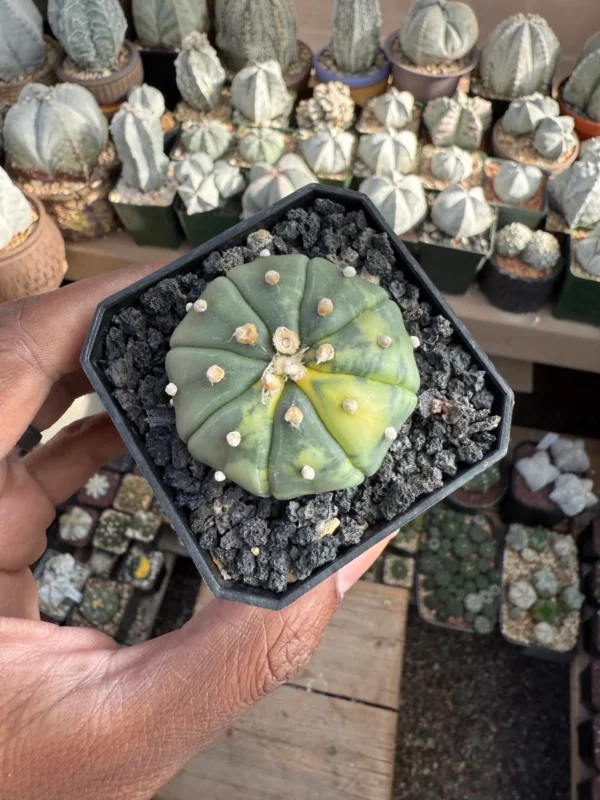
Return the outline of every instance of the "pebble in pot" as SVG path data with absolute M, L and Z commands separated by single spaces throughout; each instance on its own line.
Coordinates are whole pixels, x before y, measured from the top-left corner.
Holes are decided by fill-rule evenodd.
M 446 97 L 434 99 L 427 104 L 423 115 L 423 119 L 434 145 L 439 146 L 455 145 L 464 149 L 473 150 L 481 146 L 483 136 L 492 124 L 492 108 L 490 102 L 477 97 L 471 98 L 462 92 L 457 92 L 452 98 Z
M 302 130 L 315 130 L 327 124 L 346 130 L 351 127 L 354 121 L 356 107 L 351 95 L 349 87 L 339 81 L 318 85 L 315 89 L 312 98 L 300 102 L 297 107 L 296 116 L 298 128 Z
M 206 117 L 214 117 L 224 122 L 230 121 L 231 115 L 231 103 L 224 97 L 222 92 L 226 79 L 226 74 L 215 51 L 204 34 L 192 33 L 183 40 L 182 49 L 175 62 L 177 85 L 183 99 L 175 109 L 174 114 L 177 120 L 181 121 L 189 119 L 197 122 Z
M 287 89 L 279 63 L 274 60 L 262 62 L 254 62 L 235 75 L 231 89 L 231 100 L 234 111 L 233 122 L 243 125 L 268 125 L 274 128 L 288 128 L 294 103 L 294 98 Z
M 585 139 L 600 135 L 600 33 L 597 33 L 587 41 L 572 73 L 560 91 L 560 95 L 564 112 L 573 116 L 578 134 Z
M 352 164 L 356 147 L 356 139 L 352 133 L 332 127 L 328 127 L 314 133 L 306 139 L 301 140 L 301 152 L 310 167 L 322 183 L 348 187 L 352 179 Z
M 306 185 L 318 182 L 317 178 L 302 158 L 294 154 L 285 154 L 275 165 L 265 164 L 256 164 L 252 169 L 250 175 L 250 183 L 242 199 L 243 213 L 244 219 L 249 217 Z
M 427 215 L 427 203 L 421 182 L 416 175 L 404 175 L 396 170 L 365 180 L 360 186 L 360 191 L 368 196 L 376 206 L 397 235 L 401 236 L 416 231 Z
M 415 134 L 410 131 L 402 131 L 395 133 L 389 129 L 380 133 L 361 136 L 358 151 L 359 158 L 355 166 L 355 174 L 359 177 L 369 177 L 373 175 L 379 175 L 387 172 L 396 171 L 406 174 L 414 172 L 417 165 L 418 142 Z

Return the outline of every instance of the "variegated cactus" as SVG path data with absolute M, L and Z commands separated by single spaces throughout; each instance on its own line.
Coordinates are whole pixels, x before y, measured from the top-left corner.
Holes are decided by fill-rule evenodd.
M 252 169 L 250 175 L 250 183 L 243 197 L 243 216 L 247 218 L 309 184 L 318 182 L 317 178 L 302 158 L 294 154 L 285 154 L 275 165 L 263 164 L 256 164 Z
M 427 215 L 427 202 L 421 181 L 416 175 L 404 175 L 396 171 L 366 179 L 361 184 L 359 190 L 371 200 L 381 213 L 397 235 L 402 235 L 418 227 Z
M 409 91 L 399 91 L 393 86 L 389 91 L 372 100 L 372 108 L 377 120 L 385 127 L 399 130 L 403 128 L 411 122 L 413 117 L 414 97 Z
M 415 64 L 421 66 L 459 60 L 468 54 L 476 44 L 479 34 L 479 29 L 476 15 L 467 4 L 453 0 L 414 0 L 406 16 L 401 32 L 400 40 L 403 53 Z
M 202 296 L 204 312 L 190 310 L 171 338 L 165 369 L 175 392 L 174 401 L 177 430 L 194 458 L 218 471 L 214 478 L 231 480 L 253 494 L 283 500 L 356 486 L 377 471 L 399 431 L 416 407 L 419 376 L 412 345 L 399 308 L 382 288 L 357 276 L 347 278 L 339 266 L 325 259 L 294 255 L 268 257 L 234 267 L 209 285 Z
M 296 115 L 298 127 L 302 129 L 311 129 L 315 130 L 326 125 L 334 125 L 339 128 L 346 129 L 352 126 L 355 114 L 355 104 L 352 98 L 349 86 L 339 81 L 334 81 L 320 84 L 314 89 L 312 98 L 299 102 Z
M 477 149 L 480 144 L 482 136 L 490 126 L 492 121 L 492 107 L 490 102 L 479 97 L 471 98 L 461 92 L 457 92 L 452 98 L 442 97 L 431 100 L 427 105 L 423 115 L 423 119 L 431 137 L 433 144 L 437 146 L 447 146 L 454 145 L 468 150 Z
M 298 61 L 297 29 L 296 20 L 291 0 L 216 0 L 215 8 L 216 40 L 217 47 L 228 67 L 235 71 L 241 70 L 250 61 L 277 60 L 284 72 Z
M 521 254 L 521 259 L 527 264 L 538 271 L 545 271 L 554 269 L 561 257 L 561 247 L 556 237 L 551 233 L 540 230 L 534 231 L 530 240 Z
M 481 80 L 486 91 L 493 95 L 511 98 L 527 96 L 538 92 L 548 94 L 560 55 L 560 43 L 545 19 L 537 14 L 526 14 L 518 13 L 501 22 L 493 31 L 482 49 L 479 69 Z
M 311 168 L 316 174 L 335 175 L 350 172 L 355 148 L 355 139 L 354 134 L 331 127 L 316 132 L 308 138 L 301 141 L 301 148 L 302 154 Z
M 433 222 L 439 230 L 452 237 L 459 239 L 472 237 L 483 233 L 489 229 L 494 219 L 494 212 L 485 199 L 483 191 L 480 187 L 466 189 L 459 185 L 453 185 L 440 192 L 431 209 L 431 217 Z
M 578 143 L 578 139 L 574 131 L 575 120 L 569 116 L 559 116 L 543 119 L 537 126 L 534 137 L 533 145 L 540 154 L 549 160 L 556 161 L 570 152 Z
M 473 168 L 473 161 L 471 153 L 455 146 L 439 149 L 434 155 L 431 161 L 431 173 L 436 179 L 450 183 L 461 183 L 471 176 Z
M 14 237 L 28 229 L 33 223 L 33 212 L 29 202 L 19 188 L 15 186 L 5 171 L 0 167 L 0 251 L 10 243 Z
M 150 110 L 124 103 L 113 119 L 110 130 L 122 163 L 121 180 L 125 186 L 143 193 L 159 190 L 166 182 L 169 159 L 164 153 L 164 137 L 160 121 Z
M 130 105 L 144 108 L 150 111 L 160 119 L 165 113 L 165 101 L 161 92 L 157 89 L 147 84 L 143 84 L 140 86 L 133 87 L 128 94 L 127 100 Z
M 176 164 L 176 177 L 178 184 L 178 193 L 186 208 L 188 215 L 203 213 L 214 210 L 222 206 L 226 200 L 240 194 L 245 189 L 245 180 L 239 168 L 222 161 L 214 161 L 204 153 L 197 153 Z
M 576 247 L 576 260 L 580 267 L 587 273 L 596 277 L 600 277 L 600 226 L 598 226 L 585 238 L 578 243 Z
M 560 114 L 559 104 L 550 97 L 538 93 L 512 101 L 502 119 L 502 126 L 509 133 L 516 136 L 533 133 L 540 122 L 544 119 L 550 117 L 556 117 Z
M 204 153 L 214 160 L 219 158 L 230 148 L 233 136 L 226 125 L 218 120 L 208 118 L 198 123 L 189 124 L 181 134 L 181 144 L 184 151 L 189 154 Z
M 80 68 L 93 70 L 104 69 L 116 70 L 118 64 L 119 54 L 124 44 L 127 22 L 124 12 L 119 0 L 48 0 L 48 20 L 54 35 L 60 42 L 68 55 Z
M 231 92 L 232 106 L 241 113 L 249 120 L 256 123 L 269 123 L 285 114 L 290 105 L 290 96 L 285 83 L 279 63 L 274 60 L 260 63 L 255 61 L 235 75 L 232 83 Z
M 50 179 L 57 177 L 87 177 L 97 163 L 100 154 L 108 144 L 108 127 L 106 119 L 92 94 L 86 89 L 75 84 L 60 84 L 52 88 L 39 84 L 30 84 L 22 90 L 17 103 L 7 113 L 4 130 L 5 148 L 10 168 L 14 171 L 28 175 L 38 175 Z
M 177 86 L 184 100 L 195 110 L 206 113 L 211 111 L 218 105 L 226 78 L 226 74 L 215 51 L 204 34 L 192 33 L 183 40 L 182 49 L 175 62 Z
M 595 121 L 600 123 L 600 35 L 596 34 L 588 40 L 571 75 L 563 88 L 563 98 L 573 109 Z
M 562 214 L 571 228 L 584 228 L 591 229 L 600 223 L 600 162 L 590 161 L 580 161 L 553 177 L 548 183 L 548 190 L 552 203 Z
M 138 38 L 143 45 L 150 47 L 180 47 L 184 38 L 195 31 L 206 32 L 208 28 L 209 22 L 206 0 L 133 0 L 132 5 L 133 20 Z
M 335 61 L 340 70 L 344 74 L 354 75 L 363 74 L 369 71 L 373 65 L 380 49 L 382 14 L 379 0 L 336 0 L 333 19 L 332 50 Z
M 286 144 L 285 136 L 279 131 L 269 128 L 250 128 L 245 131 L 244 135 L 239 137 L 238 149 L 241 156 L 248 162 L 255 164 L 259 163 L 272 164 L 279 160 L 284 153 Z
M 504 203 L 512 205 L 525 203 L 537 193 L 543 179 L 543 173 L 538 167 L 531 165 L 525 165 L 512 161 L 502 161 L 499 169 L 493 179 L 493 188 L 495 193 Z
M 416 135 L 410 131 L 395 132 L 391 130 L 385 130 L 374 134 L 366 134 L 360 137 L 358 153 L 360 158 L 374 174 L 378 175 L 386 172 L 397 171 L 405 174 L 414 171 L 416 164 L 418 144 Z
M 29 73 L 42 67 L 45 59 L 45 45 L 43 35 L 43 22 L 42 17 L 32 0 L 0 0 L 0 80 L 7 82 L 21 79 Z

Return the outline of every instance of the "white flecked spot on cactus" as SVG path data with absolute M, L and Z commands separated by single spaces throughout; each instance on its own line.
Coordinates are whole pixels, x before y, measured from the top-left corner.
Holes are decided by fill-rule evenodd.
M 311 169 L 317 174 L 341 174 L 350 172 L 355 145 L 355 137 L 349 132 L 330 127 L 315 132 L 311 137 L 301 140 L 301 152 Z
M 285 113 L 289 105 L 289 94 L 282 73 L 281 67 L 277 61 L 272 60 L 260 63 L 255 61 L 235 75 L 232 83 L 231 92 L 232 105 L 248 119 L 256 123 L 268 123 Z
M 466 151 L 459 147 L 453 145 L 437 151 L 431 161 L 431 172 L 434 178 L 450 183 L 461 183 L 470 177 L 472 173 L 473 164 L 471 153 Z
M 204 153 L 212 159 L 217 160 L 229 149 L 233 136 L 224 123 L 215 119 L 208 118 L 196 123 L 192 123 L 181 132 L 181 145 L 185 153 L 189 154 L 198 153 Z
M 543 231 L 534 231 L 530 241 L 521 255 L 522 260 L 534 269 L 541 271 L 552 269 L 556 266 L 561 257 L 561 248 L 557 238 L 550 233 Z
M 166 110 L 164 97 L 160 91 L 154 87 L 144 83 L 142 85 L 133 87 L 129 92 L 127 97 L 127 101 L 130 105 L 144 108 L 150 111 L 159 118 L 163 116 Z
M 380 347 L 384 349 L 388 349 L 392 344 L 392 338 L 388 335 L 380 335 L 377 340 Z
M 548 183 L 548 190 L 551 200 L 560 211 L 570 227 L 594 228 L 600 221 L 600 161 L 585 161 L 575 163 L 568 169 L 554 176 Z
M 491 102 L 479 97 L 472 98 L 459 91 L 452 97 L 444 97 L 436 98 L 428 102 L 423 114 L 423 120 L 428 130 L 434 145 L 439 146 L 446 146 L 455 145 L 467 150 L 477 149 L 480 145 L 483 134 L 490 128 L 492 120 L 492 107 Z
M 223 380 L 225 376 L 225 372 L 223 368 L 218 365 L 213 365 L 207 370 L 206 375 L 209 381 L 213 386 L 219 383 Z
M 175 397 L 177 393 L 177 387 L 174 383 L 170 382 L 171 383 L 168 383 L 165 389 L 166 394 L 170 396 L 171 397 Z
M 533 456 L 520 459 L 515 462 L 515 467 L 526 483 L 531 492 L 536 492 L 555 481 L 559 477 L 560 472 L 551 462 L 547 451 L 537 451 Z
M 502 161 L 499 169 L 493 179 L 493 186 L 495 194 L 506 204 L 521 204 L 526 202 L 534 196 L 538 190 L 543 179 L 543 173 L 537 166 L 527 165 L 512 161 Z
M 502 127 L 508 132 L 514 135 L 521 135 L 534 132 L 538 124 L 544 119 L 550 117 L 557 117 L 560 113 L 559 103 L 549 96 L 540 93 L 536 93 L 512 101 L 502 119 Z
M 317 350 L 317 364 L 325 363 L 331 361 L 335 356 L 335 348 L 330 344 L 326 343 L 319 346 Z
M 224 482 L 226 479 L 226 475 L 221 471 L 217 471 L 214 473 L 214 477 L 215 481 L 220 482 Z
M 345 266 L 342 271 L 345 278 L 352 278 L 356 276 L 356 270 L 354 267 L 350 266 Z
M 0 80 L 6 82 L 23 78 L 26 74 L 43 67 L 45 55 L 45 47 L 43 35 L 43 19 L 38 9 L 31 0 L 1 0 L 0 5 L 0 13 L 2 20 L 0 31 Z
M 350 87 L 340 81 L 333 81 L 317 85 L 313 92 L 313 97 L 307 100 L 301 101 L 298 105 L 296 116 L 299 129 L 317 130 L 325 124 L 333 125 L 344 130 L 351 127 L 355 116 L 355 104 L 351 96 Z
M 239 431 L 232 431 L 227 434 L 226 439 L 227 443 L 232 447 L 238 447 L 241 443 L 242 437 Z
M 194 109 L 201 112 L 209 112 L 217 106 L 221 97 L 221 92 L 226 80 L 226 74 L 215 50 L 210 44 L 205 34 L 193 33 L 185 37 L 182 43 L 182 49 L 175 61 L 177 86 L 184 100 Z
M 190 302 L 186 304 L 186 312 L 191 312 L 189 311 L 193 310 L 194 304 Z
M 533 231 L 522 223 L 514 222 L 501 229 L 496 238 L 495 248 L 497 253 L 503 257 L 514 258 L 519 256 L 532 239 Z
M 256 325 L 253 323 L 248 323 L 235 329 L 234 335 L 237 342 L 241 344 L 245 344 L 252 345 L 256 343 L 259 337 L 259 334 Z
M 205 153 L 196 153 L 177 163 L 175 173 L 178 184 L 178 193 L 184 204 L 188 215 L 207 212 L 220 207 L 228 199 L 240 194 L 245 189 L 245 179 L 240 169 L 224 161 L 213 162 Z
M 466 190 L 461 185 L 453 185 L 442 191 L 438 196 L 431 209 L 431 218 L 437 228 L 453 238 L 469 238 L 483 233 L 489 229 L 494 219 L 494 212 L 486 201 L 482 188 L 478 187 Z
M 270 270 L 265 273 L 265 281 L 268 285 L 272 286 L 276 286 L 280 280 L 280 273 L 274 270 Z
M 591 233 L 576 245 L 576 259 L 578 264 L 584 271 L 593 276 L 600 277 L 600 227 L 596 227 Z
M 408 123 L 412 121 L 414 105 L 414 97 L 409 91 L 400 91 L 393 87 L 385 93 L 376 98 L 372 102 L 372 109 L 377 120 L 385 127 L 390 129 L 399 130 L 405 127 Z
M 406 174 L 415 171 L 418 144 L 416 136 L 412 131 L 404 131 L 396 132 L 390 129 L 373 134 L 365 134 L 360 137 L 358 153 L 363 162 L 370 168 L 375 175 L 381 175 L 393 171 Z
M 344 411 L 350 414 L 354 414 L 358 411 L 359 405 L 355 399 L 348 398 L 343 401 L 342 407 Z
M 421 340 L 416 336 L 411 336 L 410 339 L 412 345 L 415 350 L 419 348 L 421 345 Z
M 301 473 L 303 478 L 310 481 L 314 480 L 316 476 L 315 470 L 309 465 L 305 465 L 302 469 Z
M 596 122 L 600 122 L 600 36 L 596 33 L 587 41 L 575 67 L 563 89 L 563 99 L 574 108 Z
M 140 192 L 149 192 L 159 190 L 166 182 L 169 159 L 164 152 L 164 137 L 159 116 L 155 116 L 151 110 L 125 103 L 113 118 L 110 128 L 122 165 L 121 180 L 128 187 Z
M 207 310 L 208 306 L 206 301 L 202 299 L 199 299 L 194 302 L 193 307 L 194 311 L 199 313 L 203 313 Z
M 119 54 L 124 43 L 127 26 L 127 22 L 122 6 L 118 0 L 49 0 L 47 14 L 49 23 L 54 35 L 59 41 L 70 58 L 79 66 L 85 69 L 117 69 Z
M 331 519 L 324 521 L 319 522 L 316 527 L 316 532 L 319 537 L 322 538 L 325 536 L 333 534 L 339 527 L 341 523 L 338 518 L 331 518 Z
M 527 581 L 517 581 L 510 584 L 508 594 L 508 598 L 511 604 L 523 610 L 528 610 L 534 605 L 537 599 L 537 595 L 535 590 L 531 584 Z
M 291 153 L 284 155 L 275 165 L 263 164 L 255 164 L 250 173 L 250 183 L 242 199 L 243 217 L 247 218 L 291 194 L 295 191 L 309 184 L 318 182 L 316 177 L 302 158 L 295 154 Z
M 300 344 L 298 334 L 286 327 L 281 327 L 277 328 L 273 336 L 273 343 L 278 353 L 285 355 L 293 355 L 298 351 Z
M 184 38 L 195 31 L 206 31 L 209 23 L 206 0 L 133 0 L 132 8 L 135 30 L 139 40 L 143 45 L 151 47 L 169 47 L 176 48 L 180 47 Z
M 389 427 L 385 429 L 384 434 L 385 438 L 390 441 L 395 441 L 398 437 L 398 433 L 395 428 L 391 427 Z
M 585 442 L 583 439 L 571 440 L 559 437 L 551 444 L 550 448 L 555 465 L 563 472 L 578 473 L 585 473 L 590 467 L 590 460 L 585 448 Z
M 29 202 L 21 191 L 11 180 L 5 171 L 0 167 L 0 250 L 7 246 L 15 236 L 27 230 L 33 223 L 33 212 Z
M 286 143 L 284 135 L 279 131 L 274 129 L 258 127 L 260 128 L 249 128 L 238 140 L 238 149 L 241 156 L 247 161 L 253 164 L 262 163 L 273 164 L 284 154 Z
M 392 172 L 365 180 L 360 186 L 360 191 L 368 196 L 397 235 L 401 235 L 417 227 L 426 218 L 428 208 L 425 193 L 420 179 L 415 175 L 404 175 L 399 172 Z
M 317 309 L 317 314 L 322 317 L 330 316 L 334 310 L 334 305 L 331 299 L 327 298 L 323 298 L 318 302 Z
M 579 140 L 574 132 L 575 119 L 569 116 L 560 116 L 543 119 L 538 125 L 535 132 L 533 144 L 536 150 L 542 155 L 550 160 L 557 161 L 575 148 Z
M 533 629 L 534 639 L 541 647 L 551 647 L 556 638 L 557 632 L 556 627 L 546 622 L 540 622 L 535 624 Z
M 303 422 L 304 416 L 301 410 L 296 406 L 291 406 L 286 412 L 284 417 L 285 421 L 289 423 L 293 427 L 297 427 Z
M 565 515 L 569 517 L 577 516 L 588 508 L 595 506 L 598 502 L 598 498 L 593 492 L 593 481 L 590 479 L 583 479 L 576 475 L 572 474 L 563 474 L 558 476 L 555 482 L 553 491 L 550 495 L 550 499 L 559 506 Z
M 414 0 L 406 15 L 400 36 L 402 51 L 413 63 L 421 66 L 459 60 L 468 54 L 476 44 L 479 34 L 479 29 L 476 15 L 467 4 L 456 0 Z
M 581 145 L 579 159 L 583 161 L 596 161 L 600 160 L 600 136 L 597 136 L 582 142 Z
M 258 547 L 253 547 L 251 550 L 252 555 L 256 557 L 258 557 L 260 554 L 260 548 Z
M 332 50 L 335 61 L 341 72 L 348 75 L 359 75 L 368 72 L 373 65 L 380 48 L 382 14 L 379 0 L 336 0 L 334 10 L 332 30 Z

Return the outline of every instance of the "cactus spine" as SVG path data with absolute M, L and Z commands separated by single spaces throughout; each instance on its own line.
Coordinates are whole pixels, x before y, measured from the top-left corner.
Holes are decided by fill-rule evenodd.
M 118 0 L 49 0 L 48 9 L 48 20 L 55 36 L 59 40 L 66 52 L 77 65 L 85 69 L 117 69 L 119 53 L 124 44 L 127 22 L 124 12 Z
M 7 246 L 15 236 L 27 230 L 33 223 L 33 213 L 29 202 L 24 195 L 13 183 L 5 171 L 0 167 L 0 250 Z
M 234 78 L 231 89 L 232 105 L 249 120 L 256 123 L 268 123 L 283 115 L 290 105 L 290 98 L 279 63 L 274 60 L 262 63 L 254 62 L 237 74 Z
M 188 215 L 207 212 L 218 208 L 227 200 L 241 193 L 245 186 L 245 180 L 238 167 L 232 166 L 223 161 L 214 162 L 210 157 L 202 153 L 198 153 L 188 157 L 185 161 L 179 162 L 176 169 L 176 176 L 178 183 L 178 193 L 185 205 Z
M 208 13 L 206 0 L 133 0 L 132 7 L 135 28 L 140 42 L 144 45 L 152 47 L 180 47 L 184 38 L 194 31 L 205 32 L 208 26 Z
M 353 75 L 365 73 L 372 67 L 379 51 L 381 34 L 382 16 L 379 0 L 336 0 L 333 21 L 332 48 L 334 59 L 342 73 Z
M 111 122 L 111 132 L 122 163 L 121 179 L 126 186 L 143 193 L 158 190 L 165 184 L 169 160 L 164 153 L 164 139 L 160 119 L 147 109 L 124 104 Z
M 464 3 L 453 0 L 414 0 L 405 19 L 400 38 L 403 53 L 414 63 L 421 66 L 459 60 L 468 54 L 477 42 L 479 31 L 477 19 L 471 8 Z
M 263 164 L 256 164 L 252 169 L 250 175 L 250 183 L 243 197 L 243 213 L 246 218 L 311 183 L 318 183 L 317 179 L 303 159 L 294 154 L 285 154 L 275 165 Z
M 541 184 L 543 177 L 541 170 L 534 166 L 523 165 L 517 162 L 509 161 L 503 161 L 497 173 L 493 179 L 493 188 L 495 193 L 505 204 L 518 204 L 525 203 L 535 195 Z
M 177 84 L 183 98 L 191 107 L 201 112 L 209 112 L 217 106 L 221 96 L 221 92 L 226 80 L 226 74 L 215 51 L 204 34 L 192 33 L 183 40 L 181 52 L 175 62 Z
M 414 175 L 404 175 L 398 172 L 390 172 L 383 175 L 367 179 L 360 186 L 360 191 L 369 197 L 381 213 L 397 235 L 401 235 L 419 226 L 427 214 L 427 202 L 422 185 L 418 177 Z
M 586 115 L 596 122 L 600 122 L 600 36 L 597 34 L 588 40 L 576 65 L 563 90 L 563 99 L 576 110 Z
M 43 21 L 40 13 L 31 0 L 0 0 L 0 80 L 7 82 L 23 78 L 26 74 L 42 67 L 45 57 L 45 48 L 43 36 Z
M 486 201 L 482 189 L 478 187 L 468 190 L 459 185 L 453 185 L 442 191 L 437 198 L 432 207 L 431 214 L 432 220 L 438 229 L 455 239 L 469 238 L 483 233 L 489 229 L 494 219 L 493 211 Z
M 423 119 L 432 139 L 433 144 L 437 146 L 446 146 L 455 145 L 464 149 L 476 149 L 479 145 L 484 132 L 490 127 L 492 119 L 491 103 L 478 97 L 470 98 L 461 92 L 457 92 L 452 98 L 442 97 L 431 100 L 427 105 L 423 115 Z

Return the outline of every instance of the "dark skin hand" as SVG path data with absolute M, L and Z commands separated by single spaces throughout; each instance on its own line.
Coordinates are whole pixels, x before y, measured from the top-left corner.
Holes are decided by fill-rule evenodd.
M 345 592 L 371 565 L 387 543 L 381 543 L 282 612 L 272 612 L 216 599 L 180 630 L 133 648 L 119 649 L 111 639 L 93 630 L 54 626 L 40 621 L 35 583 L 29 567 L 46 549 L 46 530 L 55 516 L 55 506 L 69 497 L 108 460 L 124 451 L 124 445 L 105 413 L 71 425 L 46 444 L 18 461 L 14 447 L 32 420 L 40 431 L 50 427 L 77 397 L 92 391 L 78 363 L 81 347 L 96 306 L 103 299 L 152 271 L 152 267 L 142 266 L 76 284 L 50 294 L 0 306 L 0 794 L 4 800 L 76 800 L 96 799 L 143 800 L 150 798 L 202 748 L 234 722 L 248 708 L 303 668 L 316 649 L 324 630 Z

